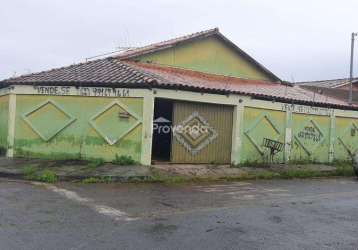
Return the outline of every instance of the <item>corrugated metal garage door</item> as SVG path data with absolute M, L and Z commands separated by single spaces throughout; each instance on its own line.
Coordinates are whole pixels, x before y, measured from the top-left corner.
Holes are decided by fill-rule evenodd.
M 206 163 L 221 164 L 230 163 L 231 159 L 232 135 L 233 111 L 233 107 L 229 106 L 199 103 L 185 102 L 174 102 L 173 109 L 173 122 L 174 128 L 171 155 L 171 161 L 174 163 Z

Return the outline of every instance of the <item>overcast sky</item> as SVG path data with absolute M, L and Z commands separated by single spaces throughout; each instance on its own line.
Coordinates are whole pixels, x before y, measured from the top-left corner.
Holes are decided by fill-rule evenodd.
M 87 57 L 115 50 L 119 46 L 140 46 L 215 27 L 219 27 L 222 33 L 282 79 L 293 81 L 314 80 L 347 77 L 349 72 L 350 33 L 358 30 L 358 0 L 331 1 L 327 0 L 301 0 L 297 1 L 279 0 L 232 0 L 228 1 L 210 0 L 88 0 L 1 0 L 0 17 L 0 79 L 21 74 L 49 69 L 83 61 Z M 358 41 L 355 68 L 358 76 Z

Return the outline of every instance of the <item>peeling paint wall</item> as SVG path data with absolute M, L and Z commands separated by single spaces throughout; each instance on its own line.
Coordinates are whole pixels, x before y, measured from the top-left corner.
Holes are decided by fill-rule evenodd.
M 0 151 L 2 151 L 6 149 L 7 147 L 8 127 L 9 104 L 9 99 L 8 95 L 3 95 L 5 96 L 0 96 Z
M 17 95 L 15 135 L 15 156 L 30 156 L 34 157 L 58 159 L 79 158 L 102 158 L 108 161 L 113 160 L 116 154 L 119 156 L 124 155 L 130 156 L 137 161 L 140 161 L 141 155 L 142 127 L 143 105 L 143 98 L 109 98 L 95 97 L 61 96 Z
M 247 59 L 241 55 L 240 55 L 232 48 L 227 45 L 221 40 L 215 37 L 209 37 L 204 39 L 194 41 L 181 44 L 181 45 L 134 58 L 133 60 L 138 60 L 141 62 L 151 62 L 163 65 L 167 65 L 177 67 L 194 70 L 202 72 L 250 79 L 273 80 L 270 76 L 255 66 Z

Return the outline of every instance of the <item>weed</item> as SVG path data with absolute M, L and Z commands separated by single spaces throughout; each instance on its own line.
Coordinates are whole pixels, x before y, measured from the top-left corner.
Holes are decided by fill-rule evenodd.
M 36 179 L 36 174 L 37 168 L 35 166 L 31 165 L 28 165 L 24 167 L 22 171 L 25 179 L 32 180 Z
M 127 155 L 118 156 L 116 153 L 115 158 L 112 162 L 113 164 L 122 166 L 129 165 L 134 165 L 138 163 L 130 156 L 125 156 Z
M 104 159 L 100 158 L 95 158 L 97 159 L 91 159 L 88 164 L 88 167 L 92 168 L 96 168 L 102 166 L 104 163 L 105 162 Z
M 43 182 L 52 183 L 56 182 L 58 179 L 57 175 L 52 171 L 50 170 L 46 170 L 46 169 L 39 173 L 38 172 L 38 168 L 34 166 L 30 165 L 26 166 L 25 166 L 22 171 L 25 179 L 30 180 L 34 180 Z
M 351 163 L 344 163 L 346 164 L 341 164 L 336 166 L 336 174 L 340 176 L 353 176 L 355 175 L 353 167 Z
M 50 183 L 55 183 L 58 179 L 57 175 L 52 171 L 50 170 L 44 170 L 36 179 L 39 181 Z

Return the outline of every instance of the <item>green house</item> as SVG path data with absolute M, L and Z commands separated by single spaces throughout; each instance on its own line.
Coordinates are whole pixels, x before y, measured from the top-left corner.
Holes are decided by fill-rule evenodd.
M 349 104 L 344 101 L 314 93 L 309 90 L 284 82 L 233 43 L 216 28 L 138 48 L 128 50 L 112 56 L 42 72 L 7 79 L 0 81 L 0 153 L 12 157 L 26 157 L 60 159 L 77 159 L 100 158 L 110 161 L 117 156 L 129 156 L 144 165 L 161 162 L 174 163 L 238 164 L 252 162 L 277 162 L 300 161 L 327 162 L 335 160 L 350 160 L 358 148 L 358 106 Z

